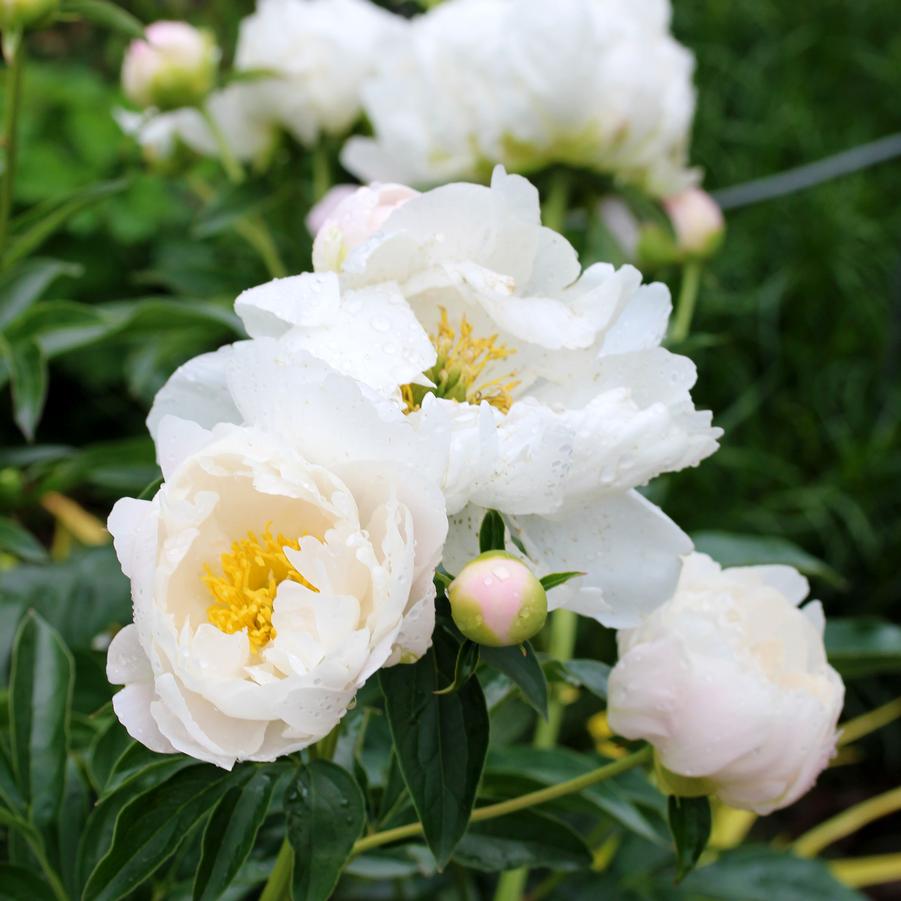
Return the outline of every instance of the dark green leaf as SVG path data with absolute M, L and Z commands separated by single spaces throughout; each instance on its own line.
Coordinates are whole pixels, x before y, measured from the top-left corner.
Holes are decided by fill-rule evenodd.
M 704 531 L 691 534 L 697 551 L 708 554 L 723 566 L 747 566 L 767 564 L 783 564 L 793 566 L 806 575 L 820 578 L 834 586 L 841 587 L 845 584 L 844 578 L 826 563 L 816 558 L 788 540 L 773 536 L 745 535 L 714 531 Z
M 862 901 L 863 896 L 838 882 L 830 873 L 825 863 L 819 860 L 797 858 L 789 853 L 765 847 L 747 846 L 722 854 L 715 863 L 692 872 L 682 881 L 682 887 L 693 895 L 718 901 L 831 901 Z
M 13 520 L 6 517 L 0 517 L 0 551 L 11 554 L 29 562 L 41 562 L 47 559 L 47 553 L 45 549 L 30 532 Z
M 172 856 L 182 839 L 212 808 L 221 796 L 223 784 L 229 775 L 213 766 L 201 765 L 183 769 L 165 783 L 132 800 L 122 808 L 115 825 L 111 847 L 90 875 L 83 896 L 84 901 L 115 901 L 130 894 Z
M 9 665 L 19 622 L 24 612 L 26 606 L 24 602 L 13 597 L 5 595 L 0 591 L 0 632 L 0 687 L 4 687 L 8 684 L 9 674 Z
M 568 571 L 549 574 L 541 578 L 540 583 L 546 592 L 557 586 L 564 584 L 574 578 L 585 575 L 585 573 L 580 571 Z
M 103 337 L 112 330 L 113 325 L 100 309 L 84 304 L 61 300 L 48 300 L 33 306 L 8 327 L 7 334 L 12 343 L 31 340 L 38 346 L 47 359 L 92 343 Z
M 76 898 L 80 892 L 80 885 L 77 872 L 78 854 L 78 844 L 87 818 L 89 806 L 89 791 L 75 758 L 70 756 L 66 766 L 64 794 L 59 816 L 54 824 L 60 874 L 71 897 Z
M 22 867 L 9 864 L 0 864 L 0 901 L 56 901 L 55 897 L 48 884 L 41 879 L 31 868 Z
M 32 440 L 46 400 L 47 386 L 47 364 L 43 353 L 35 341 L 28 339 L 11 343 L 4 341 L 0 343 L 6 363 L 10 371 L 15 421 L 26 438 Z
M 602 700 L 607 700 L 607 685 L 611 667 L 599 661 L 584 659 L 576 659 L 567 661 L 552 660 L 545 663 L 544 668 L 547 678 L 553 681 L 563 681 L 572 686 L 584 688 Z
M 496 872 L 524 866 L 533 867 L 548 867 L 559 871 L 590 866 L 591 855 L 583 840 L 568 826 L 553 817 L 534 811 L 522 811 L 512 815 L 474 824 L 469 829 L 454 852 L 453 858 L 456 863 L 481 871 Z
M 197 901 L 214 901 L 229 887 L 252 850 L 258 831 L 267 814 L 275 782 L 275 771 L 258 768 L 245 784 L 232 786 L 223 796 L 213 811 L 204 833 L 201 856 L 194 881 L 193 898 Z
M 451 694 L 459 690 L 473 676 L 479 663 L 480 645 L 468 640 L 463 640 L 459 646 L 454 671 L 453 681 L 447 686 L 437 691 L 436 694 L 441 695 Z
M 481 524 L 479 536 L 480 552 L 484 553 L 488 551 L 505 549 L 505 524 L 500 514 L 494 510 L 488 510 L 485 515 Z
M 294 785 L 290 788 L 285 801 L 288 836 L 294 850 L 293 901 L 324 901 L 329 898 L 352 851 L 353 845 L 362 833 L 366 823 L 365 804 L 361 791 L 352 776 L 336 764 L 318 759 L 301 770 Z
M 24 815 L 26 806 L 25 800 L 22 795 L 16 781 L 12 766 L 2 746 L 0 746 L 0 803 L 10 810 Z
M 64 0 L 62 7 L 62 12 L 75 14 L 82 18 L 102 27 L 118 32 L 127 37 L 134 38 L 141 38 L 144 34 L 144 27 L 140 20 L 121 7 L 105 0 Z
M 826 622 L 825 641 L 828 658 L 831 664 L 845 677 L 857 677 L 901 670 L 901 626 L 876 617 L 831 618 Z
M 676 848 L 677 878 L 681 879 L 692 870 L 706 847 L 711 832 L 711 813 L 709 800 L 706 796 L 693 798 L 670 796 L 668 802 L 668 816 L 670 828 Z
M 0 329 L 4 329 L 37 300 L 52 282 L 63 275 L 75 277 L 81 274 L 82 266 L 54 259 L 32 258 L 0 276 Z
M 28 803 L 31 821 L 42 827 L 52 821 L 58 812 L 62 797 L 65 777 L 69 716 L 73 682 L 73 664 L 71 656 L 56 631 L 35 613 L 28 613 L 19 627 L 13 652 L 10 686 L 10 745 L 13 769 L 20 791 Z
M 487 753 L 489 724 L 484 696 L 478 680 L 471 680 L 459 691 L 452 695 L 438 696 L 435 691 L 452 679 L 456 655 L 456 644 L 439 628 L 432 650 L 415 664 L 398 666 L 382 670 L 380 676 L 390 726 L 401 771 L 424 829 L 425 837 L 441 868 L 445 865 L 466 829 Z
M 526 641 L 522 646 L 498 648 L 482 647 L 481 661 L 507 675 L 521 690 L 526 700 L 540 716 L 547 718 L 548 693 L 546 676 L 530 643 Z

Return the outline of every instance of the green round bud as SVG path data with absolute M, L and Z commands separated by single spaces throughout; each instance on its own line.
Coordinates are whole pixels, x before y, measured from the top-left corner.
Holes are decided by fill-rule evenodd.
M 48 19 L 59 8 L 59 0 L 0 0 L 0 31 L 23 30 L 39 24 Z
M 466 564 L 447 589 L 453 620 L 464 636 L 479 644 L 495 647 L 518 645 L 535 635 L 544 625 L 547 615 L 547 597 L 544 588 L 529 568 L 519 559 L 504 551 L 491 551 L 482 554 Z

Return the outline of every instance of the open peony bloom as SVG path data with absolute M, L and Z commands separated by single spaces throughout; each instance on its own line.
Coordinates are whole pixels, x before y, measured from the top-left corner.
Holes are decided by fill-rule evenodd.
M 341 135 L 348 131 L 360 115 L 362 87 L 388 44 L 405 30 L 407 21 L 365 0 L 258 0 L 256 11 L 241 23 L 234 65 L 238 70 L 268 72 L 272 76 L 255 82 L 255 96 L 260 109 L 304 145 L 312 146 L 321 134 Z
M 687 167 L 687 152 L 694 109 L 693 56 L 669 34 L 670 6 L 666 0 L 449 0 L 415 20 L 406 37 L 381 56 L 374 77 L 363 86 L 363 103 L 375 137 L 350 139 L 343 153 L 343 165 L 363 180 L 397 181 L 419 185 L 486 176 L 495 162 L 525 173 L 557 162 L 604 173 L 658 195 L 672 194 L 696 180 Z
M 365 202 L 355 228 L 340 220 L 337 231 L 354 235 L 342 254 L 322 253 L 327 221 L 313 250 L 318 267 L 338 267 L 274 281 L 242 293 L 235 306 L 252 338 L 277 337 L 361 381 L 402 410 L 417 434 L 450 436 L 442 483 L 452 522 L 444 563 L 452 573 L 478 553 L 477 531 L 486 507 L 502 511 L 539 572 L 580 571 L 587 574 L 556 589 L 548 600 L 617 627 L 633 625 L 672 594 L 689 540 L 670 520 L 633 490 L 658 474 L 694 465 L 716 449 L 719 430 L 711 426 L 711 414 L 695 411 L 689 391 L 695 379 L 694 364 L 659 347 L 671 306 L 664 285 L 643 286 L 635 268 L 596 264 L 582 273 L 574 250 L 562 236 L 541 226 L 537 192 L 525 179 L 497 170 L 491 187 L 457 183 L 406 199 L 381 224 Z M 163 411 L 190 393 L 213 395 L 225 377 L 226 357 L 214 353 L 185 364 L 160 392 L 156 408 Z
M 152 423 L 165 482 L 152 501 L 125 499 L 116 504 L 109 522 L 119 560 L 132 585 L 135 621 L 116 635 L 109 648 L 107 672 L 111 682 L 126 686 L 113 697 L 116 714 L 134 738 L 157 752 L 179 751 L 226 768 L 241 760 L 270 760 L 318 741 L 332 730 L 352 703 L 356 690 L 380 667 L 419 658 L 430 645 L 434 618 L 434 573 L 447 529 L 443 496 L 423 460 L 440 459 L 447 449 L 418 435 L 399 410 L 367 395 L 361 387 L 310 357 L 272 341 L 257 341 L 225 349 L 228 375 L 209 396 L 197 385 L 164 411 L 158 407 Z M 233 414 L 211 423 L 230 404 Z
M 147 26 L 143 39 L 133 41 L 127 49 L 122 70 L 122 84 L 125 93 L 132 102 L 142 107 L 154 107 L 165 110 L 194 105 L 202 101 L 213 88 L 220 53 L 211 35 L 184 22 L 174 21 L 160 21 Z
M 608 718 L 612 729 L 625 737 L 650 741 L 676 794 L 714 794 L 727 804 L 765 814 L 790 804 L 810 789 L 834 752 L 844 691 L 840 677 L 827 663 L 823 642 L 824 617 L 819 601 L 797 608 L 808 593 L 807 581 L 792 567 L 775 565 L 722 569 L 706 555 L 694 554 L 686 560 L 676 595 L 636 629 L 619 633 L 620 658 L 609 678 Z

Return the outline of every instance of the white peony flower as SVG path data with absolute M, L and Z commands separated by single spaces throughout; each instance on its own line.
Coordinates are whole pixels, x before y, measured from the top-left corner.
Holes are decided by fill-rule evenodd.
M 679 794 L 711 793 L 731 805 L 764 814 L 793 803 L 812 786 L 834 752 L 844 691 L 840 677 L 827 663 L 823 640 L 824 616 L 817 600 L 797 609 L 808 593 L 808 582 L 792 567 L 775 565 L 722 569 L 706 555 L 694 554 L 686 560 L 676 595 L 636 629 L 619 634 L 620 659 L 610 675 L 608 710 L 610 727 L 621 736 L 650 741 Z
M 401 412 L 312 358 L 271 340 L 240 343 L 222 351 L 224 379 L 208 398 L 198 384 L 182 413 L 196 400 L 199 417 L 179 418 L 157 408 L 152 424 L 165 482 L 152 501 L 125 499 L 116 504 L 109 522 L 119 560 L 132 585 L 135 621 L 116 635 L 109 649 L 107 672 L 110 681 L 126 686 L 114 696 L 114 711 L 132 736 L 156 752 L 179 751 L 229 769 L 238 760 L 270 760 L 315 742 L 330 732 L 350 706 L 356 690 L 380 667 L 420 657 L 430 644 L 434 620 L 434 574 L 447 528 L 443 497 L 428 464 L 447 455 L 440 442 L 418 434 Z
M 304 145 L 313 145 L 321 134 L 341 135 L 349 130 L 361 113 L 361 88 L 390 42 L 405 30 L 406 21 L 364 0 L 258 0 L 256 12 L 242 21 L 234 63 L 238 70 L 258 70 L 272 72 L 274 76 L 256 83 L 257 102 L 270 118 L 282 126 Z
M 694 109 L 693 56 L 669 34 L 670 5 L 664 0 L 449 0 L 415 21 L 407 36 L 382 55 L 375 76 L 364 85 L 363 103 L 374 130 L 374 138 L 352 138 L 344 148 L 343 165 L 364 180 L 397 181 L 420 185 L 487 175 L 495 161 L 525 173 L 556 162 L 591 169 L 640 186 L 657 195 L 672 194 L 696 180 L 687 167 L 687 152 Z
M 540 571 L 579 570 L 588 574 L 554 590 L 548 600 L 616 626 L 632 625 L 673 593 L 682 556 L 692 547 L 683 532 L 633 490 L 658 474 L 694 465 L 714 451 L 720 431 L 711 426 L 710 414 L 695 411 L 689 392 L 696 376 L 692 363 L 659 347 L 671 307 L 664 285 L 643 286 L 636 269 L 594 265 L 582 274 L 575 252 L 562 236 L 540 225 L 537 191 L 524 179 L 497 171 L 491 188 L 458 183 L 406 199 L 380 226 L 365 202 L 353 230 L 343 221 L 338 231 L 352 236 L 337 271 L 315 272 L 271 282 L 241 294 L 235 306 L 251 337 L 276 337 L 319 358 L 395 402 L 420 435 L 449 435 L 450 446 L 442 481 L 452 525 L 444 562 L 453 571 L 478 553 L 476 532 L 485 507 L 503 511 Z M 209 424 L 216 416 L 240 423 L 227 403 L 211 403 L 225 377 L 223 356 L 207 355 L 187 364 L 160 393 L 152 419 L 168 411 Z M 325 223 L 313 253 L 319 264 L 336 258 L 321 250 Z

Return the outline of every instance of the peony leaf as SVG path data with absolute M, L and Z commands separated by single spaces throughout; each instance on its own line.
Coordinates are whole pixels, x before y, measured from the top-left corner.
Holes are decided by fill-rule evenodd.
M 401 771 L 424 830 L 425 837 L 440 867 L 445 865 L 466 830 L 484 765 L 488 745 L 489 723 L 485 699 L 478 680 L 472 679 L 455 694 L 440 696 L 434 693 L 453 678 L 457 647 L 451 637 L 440 629 L 436 631 L 433 649 L 415 664 L 381 670 L 380 681 L 385 696 L 388 719 Z
M 0 517 L 0 551 L 11 554 L 23 560 L 34 563 L 46 561 L 48 556 L 45 549 L 29 531 L 8 517 Z
M 677 879 L 680 880 L 693 869 L 704 850 L 710 837 L 711 825 L 711 813 L 709 800 L 706 796 L 698 797 L 682 797 L 670 796 L 668 802 L 668 816 L 670 828 L 676 846 Z
M 47 364 L 45 356 L 36 342 L 30 339 L 13 342 L 2 340 L 0 344 L 6 364 L 10 372 L 15 422 L 28 441 L 33 440 L 36 427 L 40 419 L 46 399 L 47 391 Z
M 522 646 L 498 648 L 490 647 L 482 647 L 481 660 L 503 673 L 518 686 L 528 704 L 542 717 L 547 718 L 548 695 L 547 680 L 530 642 L 525 642 Z
M 32 305 L 52 282 L 62 276 L 78 277 L 83 270 L 81 266 L 56 259 L 35 258 L 26 261 L 0 276 L 0 328 L 4 328 Z
M 246 785 L 235 785 L 226 792 L 216 806 L 204 832 L 201 856 L 194 882 L 193 897 L 196 901 L 211 901 L 220 897 L 230 885 L 252 850 L 257 833 L 267 814 L 276 781 L 277 771 L 261 768 L 254 771 Z
M 482 522 L 479 535 L 480 553 L 496 550 L 505 550 L 505 524 L 500 514 L 494 510 L 487 510 Z
M 11 901 L 55 901 L 55 896 L 49 885 L 40 878 L 33 867 L 24 867 L 8 864 L 0 864 L 0 886 L 2 886 L 2 898 Z
M 105 0 L 64 0 L 61 12 L 74 14 L 81 18 L 131 38 L 142 38 L 144 34 L 144 27 L 141 21 L 129 12 L 117 5 Z
M 607 700 L 607 685 L 611 667 L 599 661 L 587 659 L 576 659 L 567 661 L 550 660 L 544 664 L 544 671 L 548 679 L 555 681 L 562 681 L 575 687 L 582 687 L 602 700 Z
M 365 802 L 359 787 L 351 775 L 336 764 L 322 760 L 317 760 L 301 770 L 294 785 L 289 789 L 285 801 L 288 837 L 294 850 L 293 901 L 325 901 L 330 897 L 357 840 L 363 832 L 366 823 Z
M 9 695 L 11 762 L 19 789 L 28 804 L 31 820 L 35 825 L 44 826 L 50 823 L 58 813 L 63 794 L 74 664 L 70 653 L 55 630 L 34 612 L 26 615 L 19 626 L 13 650 Z
M 521 811 L 516 814 L 472 825 L 454 852 L 453 858 L 455 863 L 480 871 L 495 872 L 524 866 L 552 868 L 556 870 L 570 870 L 590 866 L 591 854 L 580 836 L 559 819 L 534 811 Z
M 564 584 L 574 578 L 587 574 L 580 571 L 570 571 L 548 574 L 540 579 L 541 584 L 546 592 L 557 586 Z
M 223 785 L 235 778 L 212 765 L 195 765 L 182 770 L 161 785 L 132 799 L 123 807 L 116 820 L 110 849 L 93 870 L 84 889 L 83 901 L 113 901 L 128 896 L 174 854 L 182 839 L 215 805 L 222 795 Z M 250 774 L 248 770 L 235 774 L 238 780 L 245 781 Z
M 445 687 L 436 691 L 437 696 L 451 694 L 459 690 L 474 674 L 478 666 L 480 655 L 480 645 L 465 638 L 460 644 L 455 664 L 453 681 Z
M 833 618 L 827 621 L 825 631 L 825 644 L 829 661 L 844 677 L 849 678 L 901 671 L 901 626 L 877 617 L 847 617 L 843 618 Z

